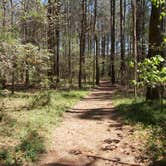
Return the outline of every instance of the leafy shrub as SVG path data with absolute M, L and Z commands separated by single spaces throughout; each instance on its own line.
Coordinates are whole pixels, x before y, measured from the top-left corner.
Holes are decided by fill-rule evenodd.
M 32 98 L 29 105 L 29 109 L 33 109 L 38 107 L 42 107 L 50 104 L 51 99 L 51 95 L 49 91 L 43 91 L 45 92 L 41 92 L 37 95 L 33 97 Z
M 25 157 L 27 160 L 34 161 L 37 159 L 38 154 L 40 154 L 44 152 L 45 150 L 44 143 L 44 139 L 40 136 L 39 135 L 35 129 L 34 131 L 30 131 L 28 135 L 23 139 L 22 140 L 20 146 L 19 145 L 18 150 L 22 151 L 23 152 L 24 152 Z
M 9 166 L 22 166 L 24 162 L 29 162 L 37 160 L 38 155 L 44 152 L 45 152 L 44 141 L 44 139 L 34 130 L 35 131 L 30 131 L 25 138 L 22 139 L 20 144 L 17 146 L 13 148 L 4 149 L 0 150 L 0 165 Z
M 0 102 L 0 123 L 2 121 L 5 115 L 4 111 L 5 109 L 5 105 L 3 100 L 1 101 Z
M 155 126 L 150 129 L 150 135 L 147 142 L 147 151 L 148 155 L 152 158 L 153 161 L 156 161 L 160 159 L 164 156 L 166 155 L 166 149 L 165 151 L 166 143 L 166 135 L 164 133 L 165 128 L 160 128 L 162 127 Z
M 4 166 L 22 166 L 23 164 L 23 153 L 19 151 L 20 152 L 16 152 L 14 148 L 10 148 L 6 149 L 2 149 L 0 152 L 0 164 Z
M 156 111 L 160 109 L 160 103 L 155 101 L 156 102 L 146 102 L 141 99 L 137 101 L 131 102 L 134 100 L 127 98 L 125 99 L 119 99 L 116 109 L 119 114 L 124 120 L 127 124 L 134 126 L 136 130 L 144 131 L 144 132 L 146 136 L 146 147 L 145 151 L 150 159 L 153 161 L 157 161 L 164 158 L 165 155 L 166 157 L 166 148 L 165 150 L 166 144 L 166 117 L 165 112 Z M 165 110 L 166 106 L 165 103 L 164 101 L 163 107 Z

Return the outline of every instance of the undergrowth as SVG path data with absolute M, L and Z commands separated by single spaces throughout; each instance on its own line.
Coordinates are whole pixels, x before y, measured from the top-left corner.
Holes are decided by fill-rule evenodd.
M 13 95 L 11 95 L 5 92 L 1 92 L 0 99 L 0 145 L 0 165 L 9 166 L 21 166 L 26 163 L 33 162 L 37 160 L 39 155 L 47 150 L 49 142 L 51 139 L 51 132 L 54 127 L 60 122 L 62 114 L 70 108 L 76 102 L 86 95 L 87 91 L 82 90 L 82 91 L 75 90 L 67 91 L 58 91 L 48 90 L 50 91 L 31 92 L 27 93 L 23 92 L 18 92 Z M 47 142 L 47 148 L 45 145 Z
M 36 161 L 38 157 L 38 155 L 44 152 L 45 152 L 44 142 L 44 138 L 43 138 L 40 136 L 39 136 L 38 132 L 34 130 L 35 131 L 29 131 L 26 137 L 22 139 L 21 138 L 20 144 L 14 147 L 8 147 L 7 149 L 5 148 L 0 151 L 0 160 L 2 165 L 7 166 L 21 166 L 26 163 L 29 162 Z
M 139 130 L 143 131 L 146 139 L 146 143 L 145 148 L 146 146 L 145 152 L 151 161 L 155 162 L 161 160 L 162 163 L 165 159 L 166 155 L 166 100 L 164 100 L 163 111 L 161 111 L 160 106 L 160 102 L 158 101 L 151 102 L 147 102 L 142 98 L 138 98 L 136 101 L 131 98 L 123 97 L 122 95 L 117 97 L 115 96 L 113 99 L 113 103 L 116 109 L 118 115 L 123 119 L 126 124 L 129 124 L 135 127 L 135 130 Z

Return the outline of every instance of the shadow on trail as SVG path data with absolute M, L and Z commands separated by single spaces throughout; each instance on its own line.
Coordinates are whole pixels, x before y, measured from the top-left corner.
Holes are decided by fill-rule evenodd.
M 115 109 L 118 117 L 121 117 L 122 120 L 126 122 L 130 125 L 141 125 L 143 129 L 147 129 L 150 133 L 149 132 L 149 137 L 145 147 L 146 154 L 148 155 L 152 162 L 153 163 L 149 166 L 164 166 L 166 165 L 166 161 L 165 156 L 166 152 L 165 148 L 166 144 L 166 116 L 165 111 L 161 111 L 160 108 L 160 103 L 156 101 L 153 103 L 154 102 L 137 101 L 139 102 L 118 105 Z M 166 110 L 166 104 L 163 105 L 163 110 Z M 158 160 L 158 159 L 162 159 L 163 160 Z M 161 158 L 163 157 L 164 159 Z
M 90 102 L 94 102 L 92 105 L 93 106 L 94 103 L 94 106 L 96 101 L 97 102 L 101 102 L 108 101 L 109 104 L 109 100 L 110 101 L 110 105 L 108 104 L 106 106 L 97 108 L 75 109 L 73 109 L 66 112 L 69 113 L 76 114 L 78 118 L 83 119 L 92 120 L 96 120 L 113 119 L 118 119 L 117 115 L 116 117 L 116 112 L 113 107 L 112 109 L 111 101 L 113 94 L 118 90 L 116 86 L 112 86 L 107 82 L 103 82 L 100 86 L 100 87 L 95 88 L 93 94 L 88 97 L 83 99 L 83 101 Z
M 153 146 L 153 143 L 147 145 L 147 147 L 145 151 L 153 153 L 146 153 L 150 156 L 161 155 L 165 154 L 165 150 L 163 148 L 166 144 L 165 140 L 166 136 L 166 115 L 165 117 L 166 104 L 163 104 L 163 111 L 160 111 L 160 107 L 161 107 L 160 103 L 155 102 L 153 103 L 149 103 L 141 100 L 141 101 L 134 102 L 121 104 L 113 108 L 107 107 L 107 105 L 104 107 L 99 108 L 81 109 L 74 109 L 68 112 L 78 115 L 76 116 L 81 119 L 94 120 L 98 121 L 108 119 L 113 120 L 121 123 L 114 124 L 110 124 L 109 128 L 110 127 L 115 127 L 117 128 L 123 126 L 124 122 L 130 125 L 141 124 L 143 127 L 148 129 L 151 128 L 151 137 L 150 137 L 148 142 L 154 142 L 154 146 L 158 139 L 163 145 L 163 147 L 161 147 Z M 121 89 L 119 92 L 118 88 L 109 86 L 104 86 L 106 87 L 99 87 L 90 97 L 85 99 L 88 103 L 89 100 L 95 103 L 96 102 L 101 102 L 106 100 L 109 101 L 110 99 L 110 105 L 114 94 L 116 96 L 115 97 L 120 99 L 124 97 L 123 92 Z M 155 158 L 151 166 L 161 166 L 166 164 L 166 163 L 165 159 L 160 161 L 155 161 L 156 159 Z M 101 160 L 101 158 L 99 157 L 93 158 L 97 159 Z M 125 165 L 129 165 L 131 164 L 124 163 Z M 109 161 L 112 162 L 114 161 Z
M 101 92 L 99 93 L 95 93 L 90 97 L 85 98 L 84 100 L 88 101 L 91 100 L 99 100 L 100 101 L 111 100 L 112 96 L 112 93 L 110 92 Z
M 114 110 L 109 108 L 110 109 L 106 108 L 98 108 L 96 109 L 83 109 L 85 110 L 81 113 L 82 112 L 78 112 L 78 114 L 80 113 L 82 114 L 78 115 L 78 118 L 90 120 L 100 120 L 109 119 L 113 119 L 117 116 L 116 115 Z
M 83 163 L 78 161 L 79 162 L 72 162 L 71 164 L 71 161 L 68 161 L 68 164 L 66 160 L 65 164 L 62 160 L 62 162 L 60 161 L 57 163 L 51 163 L 44 165 L 47 166 L 92 166 L 99 160 L 110 162 L 111 163 L 108 163 L 112 165 L 113 163 L 127 166 L 141 166 L 138 164 L 123 162 L 119 161 L 115 159 L 111 159 L 105 158 L 98 156 L 88 156 L 86 157 L 91 158 L 89 162 L 84 164 Z
M 114 93 L 117 93 L 118 89 L 116 86 L 111 86 L 109 82 L 102 82 L 100 86 L 94 89 L 93 93 L 89 96 L 83 99 L 82 101 L 90 102 L 94 102 L 92 103 L 92 107 L 94 103 L 95 106 L 95 102 L 101 102 L 108 101 L 108 104 L 110 100 L 110 106 L 109 104 L 103 107 L 96 108 L 76 109 L 72 109 L 66 112 L 70 114 L 75 114 L 79 119 L 90 120 L 98 120 L 100 121 L 105 119 L 109 120 L 110 119 L 116 120 L 118 121 L 119 119 L 116 112 L 112 107 L 111 100 Z
M 163 110 L 162 113 L 159 109 L 160 107 L 160 103 L 149 103 L 144 101 L 140 101 L 142 102 L 138 102 L 129 104 L 122 104 L 118 105 L 115 109 L 117 113 L 117 116 L 121 117 L 125 120 L 127 120 L 132 123 L 141 123 L 145 126 L 150 125 L 156 125 L 160 126 L 160 124 L 163 128 L 162 124 L 165 123 L 166 120 L 165 113 Z M 166 110 L 166 104 L 163 105 L 164 110 Z
M 157 161 L 153 162 L 150 166 L 166 166 L 166 159 L 164 159 Z
M 51 163 L 44 166 L 73 166 L 71 165 L 65 164 L 55 163 Z

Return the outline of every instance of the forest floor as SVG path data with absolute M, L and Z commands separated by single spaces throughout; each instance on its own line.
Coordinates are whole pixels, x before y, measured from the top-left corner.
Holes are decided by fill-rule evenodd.
M 113 165 L 122 166 L 131 166 L 148 165 L 149 160 L 146 157 L 144 153 L 146 140 L 144 137 L 141 137 L 139 132 L 135 131 L 134 126 L 124 123 L 118 113 L 111 101 L 118 88 L 109 86 L 108 82 L 103 82 L 100 87 L 93 90 L 92 93 L 83 99 L 71 109 L 64 114 L 62 123 L 53 132 L 53 139 L 51 148 L 48 153 L 42 156 L 41 161 L 36 165 L 45 166 L 115 166 Z
M 89 92 L 85 90 L 49 90 L 42 90 L 30 89 L 27 91 L 17 91 L 12 95 L 7 89 L 0 91 L 0 166 L 6 166 L 13 165 L 11 166 L 25 165 L 29 166 L 29 162 L 33 162 L 37 160 L 39 155 L 44 152 L 46 147 L 48 147 L 49 141 L 51 137 L 52 131 L 60 122 L 62 118 L 63 113 L 72 107 L 76 103 L 81 99 L 86 96 Z M 45 140 L 47 140 L 47 146 L 45 146 Z

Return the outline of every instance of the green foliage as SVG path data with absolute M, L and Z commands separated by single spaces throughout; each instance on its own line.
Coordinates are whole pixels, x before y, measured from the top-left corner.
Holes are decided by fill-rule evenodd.
M 158 7 L 163 4 L 165 4 L 165 0 L 151 0 L 153 4 L 157 6 Z
M 164 59 L 160 56 L 158 55 L 149 59 L 146 58 L 143 62 L 138 64 L 138 71 L 139 77 L 141 81 L 137 83 L 140 85 L 146 85 L 152 87 L 154 87 L 158 85 L 161 85 L 166 82 L 166 67 L 162 67 L 161 63 L 165 62 L 164 61 Z
M 134 80 L 132 81 L 134 85 L 141 86 L 155 87 L 159 85 L 163 85 L 166 81 L 166 67 L 162 66 L 162 63 L 164 63 L 164 58 L 163 58 L 159 55 L 157 55 L 153 57 L 149 59 L 150 58 L 145 58 L 143 62 L 138 63 L 138 73 L 139 79 L 138 81 Z M 129 65 L 132 67 L 133 67 L 133 65 Z
M 20 15 L 20 20 L 22 21 L 33 20 L 37 22 L 44 22 L 46 17 L 45 14 L 45 9 L 41 1 L 39 0 L 34 1 L 36 2 L 31 1 L 33 2 L 29 2 L 29 5 L 31 5 L 31 9 L 30 7 L 27 11 L 23 11 L 21 17 Z M 34 3 L 36 4 L 34 5 L 33 5 L 30 3 Z M 35 6 L 35 5 L 37 6 L 37 10 Z
M 163 158 L 166 154 L 166 148 L 165 150 L 166 142 L 166 113 L 163 111 L 164 112 L 156 111 L 160 109 L 160 103 L 155 101 L 156 102 L 146 102 L 141 98 L 137 99 L 137 101 L 134 100 L 130 98 L 124 98 L 120 94 L 120 96 L 114 98 L 113 100 L 113 104 L 115 105 L 117 112 L 122 119 L 123 119 L 126 124 L 129 124 L 135 127 L 135 131 L 137 131 L 144 135 L 143 139 L 147 140 L 145 144 L 146 149 L 145 150 L 146 153 L 150 159 L 150 160 L 155 161 Z M 164 100 L 164 104 L 163 105 L 165 111 L 166 109 L 166 100 Z
M 20 144 L 17 146 L 13 148 L 4 149 L 0 150 L 0 164 L 2 164 L 6 166 L 22 166 L 23 164 L 24 163 L 28 161 L 34 161 L 37 159 L 38 155 L 44 152 L 45 152 L 44 141 L 44 139 L 40 136 L 39 136 L 38 132 L 34 130 L 35 131 L 29 131 L 26 137 L 22 139 Z
M 50 104 L 51 100 L 51 92 L 49 91 L 43 91 L 45 92 L 40 92 L 39 94 L 32 97 L 30 103 L 28 107 L 28 109 L 32 110 L 32 109 L 40 107 L 43 107 Z
M 0 42 L 0 65 L 1 75 L 0 79 L 4 82 L 5 80 L 4 78 L 12 75 L 13 72 L 22 73 L 22 75 L 24 75 L 24 71 L 28 70 L 30 79 L 30 81 L 36 85 L 37 84 L 39 85 L 45 78 L 47 74 L 47 72 L 50 68 L 50 60 L 51 54 L 48 53 L 47 50 L 41 49 L 29 43 L 25 45 L 23 45 L 20 43 L 16 41 L 13 41 L 9 42 Z M 14 79 L 18 82 L 22 82 L 24 80 L 19 80 L 16 78 Z
M 164 43 L 166 43 L 166 36 L 164 39 Z
M 41 91 L 36 91 L 32 93 L 28 92 L 27 93 L 23 92 L 17 92 L 13 95 L 10 95 L 10 92 L 1 91 L 2 95 L 0 97 L 0 101 L 5 100 L 3 107 L 2 105 L 5 115 L 0 123 L 0 145 L 5 143 L 5 147 L 0 147 L 0 155 L 0 165 L 4 164 L 6 166 L 17 166 L 25 164 L 25 163 L 33 161 L 37 159 L 39 154 L 45 151 L 44 145 L 46 140 L 48 148 L 50 139 L 50 135 L 52 130 L 59 122 L 64 111 L 68 110 L 74 103 L 87 94 L 87 91 L 78 91 L 74 90 L 68 91 L 60 91 L 50 90 L 48 91 L 45 90 Z M 48 139 L 42 139 L 46 137 Z
M 17 154 L 14 149 L 10 148 L 6 149 L 1 149 L 0 152 L 0 164 L 2 164 L 4 166 L 20 166 L 24 165 L 22 164 L 22 160 L 21 159 L 19 154 L 18 156 L 18 152 Z
M 157 125 L 158 123 L 163 124 L 165 123 L 166 117 L 165 113 L 163 113 L 159 111 L 156 111 L 160 109 L 160 103 L 158 102 L 148 102 L 150 103 L 141 100 L 141 99 L 135 102 L 130 99 L 126 99 L 126 101 L 125 99 L 121 105 L 121 102 L 118 106 L 118 111 L 119 109 L 120 113 L 124 114 L 126 120 L 131 123 L 141 123 L 146 126 L 147 125 Z M 166 104 L 164 104 L 164 109 L 166 109 Z M 121 101 L 122 103 L 122 100 Z
M 45 152 L 44 141 L 44 139 L 40 136 L 39 135 L 37 131 L 35 130 L 28 132 L 28 135 L 24 138 L 21 140 L 21 144 L 16 148 L 18 152 L 19 150 L 23 152 L 25 156 L 25 159 L 32 161 L 35 161 L 37 158 L 38 154 L 40 154 L 44 152 Z

